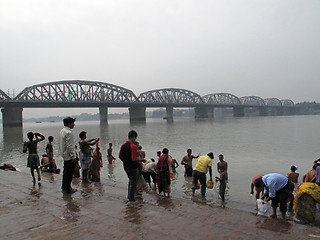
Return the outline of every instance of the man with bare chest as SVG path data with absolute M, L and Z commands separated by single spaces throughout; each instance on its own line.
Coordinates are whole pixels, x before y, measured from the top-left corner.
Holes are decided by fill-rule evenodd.
M 192 151 L 191 149 L 187 149 L 187 155 L 184 156 L 181 162 L 182 163 L 180 164 L 185 166 L 185 172 L 184 176 L 191 177 L 193 173 L 192 160 L 194 158 L 198 158 L 200 156 L 200 152 L 197 156 L 192 155 Z

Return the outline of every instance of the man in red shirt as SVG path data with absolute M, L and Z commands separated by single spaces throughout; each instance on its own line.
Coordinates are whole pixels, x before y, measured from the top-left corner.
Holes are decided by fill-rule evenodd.
M 139 176 L 139 165 L 137 161 L 143 160 L 138 155 L 137 147 L 134 143 L 136 140 L 137 136 L 138 136 L 136 131 L 132 130 L 128 133 L 128 140 L 121 146 L 119 154 L 119 158 L 122 160 L 124 168 L 129 180 L 128 187 L 128 201 L 133 202 L 135 202 L 135 197 L 136 187 Z

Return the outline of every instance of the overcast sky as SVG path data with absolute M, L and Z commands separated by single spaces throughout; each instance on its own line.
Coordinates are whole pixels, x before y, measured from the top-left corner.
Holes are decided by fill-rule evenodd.
M 209 93 L 228 92 L 240 97 L 252 95 L 268 98 L 291 99 L 295 102 L 308 101 L 320 101 L 320 0 L 267 0 L 263 1 L 247 0 L 156 0 L 38 0 L 0 0 L 0 88 L 6 92 L 15 90 L 16 95 L 26 87 L 36 84 L 67 79 L 95 80 L 110 83 L 130 89 L 137 95 L 145 91 L 162 88 L 183 88 L 196 92 L 202 96 Z

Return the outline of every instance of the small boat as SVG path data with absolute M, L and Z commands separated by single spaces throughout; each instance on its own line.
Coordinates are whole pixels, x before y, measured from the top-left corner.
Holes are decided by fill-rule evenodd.
M 40 121 L 36 121 L 36 123 L 43 123 Z

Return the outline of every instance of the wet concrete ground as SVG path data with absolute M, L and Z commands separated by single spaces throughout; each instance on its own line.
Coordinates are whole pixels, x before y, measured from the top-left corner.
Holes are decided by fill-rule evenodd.
M 320 238 L 320 228 L 314 226 L 299 224 L 292 221 L 284 221 L 256 216 L 251 213 L 222 207 L 218 204 L 208 205 L 200 196 L 192 199 L 176 199 L 173 192 L 171 198 L 165 198 L 152 192 L 146 193 L 135 203 L 126 203 L 127 186 L 117 186 L 117 183 L 104 180 L 100 183 L 83 184 L 78 180 L 74 182 L 78 191 L 72 195 L 64 194 L 60 191 L 61 181 L 61 175 L 52 175 L 48 173 L 43 174 L 41 185 L 32 186 L 31 177 L 25 173 L 0 170 L 0 239 L 39 239 L 43 240 L 50 239 L 123 239 L 127 240 L 146 239 L 156 240 L 161 239 L 229 239 L 316 239 Z

